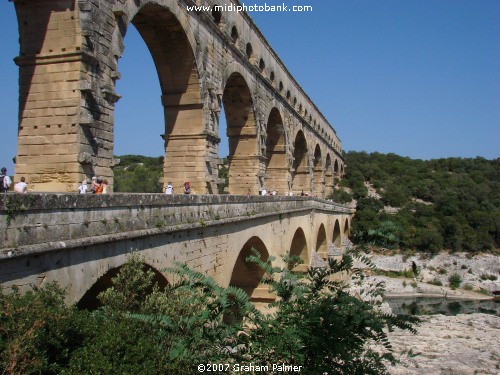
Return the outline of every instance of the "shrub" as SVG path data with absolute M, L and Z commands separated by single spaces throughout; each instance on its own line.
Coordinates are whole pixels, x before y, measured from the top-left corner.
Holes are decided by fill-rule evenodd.
M 480 278 L 482 279 L 480 280 L 487 281 L 485 280 L 495 281 L 497 280 L 497 276 L 490 274 L 481 274 Z
M 52 283 L 41 289 L 36 288 L 22 295 L 15 287 L 10 294 L 4 294 L 0 288 L 0 373 L 19 374 L 50 373 L 57 373 L 66 366 L 70 359 L 71 355 L 85 335 L 86 319 L 88 315 L 64 304 L 64 290 Z
M 450 288 L 452 289 L 456 289 L 461 286 L 462 280 L 462 279 L 460 275 L 456 273 L 450 275 L 449 280 L 448 278 Z
M 432 279 L 434 280 L 429 281 L 429 284 L 440 286 L 442 286 L 443 285 L 441 280 L 437 278 Z

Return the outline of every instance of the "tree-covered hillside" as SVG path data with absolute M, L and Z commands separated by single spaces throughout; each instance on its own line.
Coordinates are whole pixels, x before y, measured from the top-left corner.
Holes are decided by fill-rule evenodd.
M 346 165 L 346 175 L 335 192 L 334 199 L 348 203 L 352 198 L 357 199 L 357 212 L 353 223 L 352 234 L 356 240 L 388 247 L 395 247 L 434 252 L 444 249 L 473 252 L 498 249 L 500 240 L 499 236 L 500 218 L 500 159 L 488 160 L 481 158 L 470 159 L 452 158 L 424 161 L 407 158 L 392 154 L 357 152 L 350 152 L 345 155 Z
M 163 163 L 163 157 L 149 157 L 137 155 L 125 155 L 123 156 L 114 156 L 121 161 L 114 169 L 114 192 L 121 192 L 156 193 L 162 191 L 162 182 L 160 179 L 162 175 Z
M 115 158 L 120 160 L 119 164 L 114 168 L 114 192 L 154 193 L 162 192 L 163 183 L 162 179 L 163 173 L 163 167 L 164 157 L 150 157 L 138 155 L 115 156 Z M 224 184 L 219 186 L 219 194 L 224 194 L 224 190 L 228 185 L 228 161 L 226 157 L 222 160 L 222 165 L 219 171 L 219 177 L 225 180 Z

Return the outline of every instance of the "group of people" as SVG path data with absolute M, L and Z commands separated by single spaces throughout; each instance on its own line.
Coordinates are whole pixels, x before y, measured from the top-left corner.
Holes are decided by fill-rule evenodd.
M 262 188 L 262 190 L 260 190 L 259 195 L 265 196 L 266 195 L 274 195 L 272 196 L 278 195 L 278 194 L 277 190 L 269 191 L 268 192 L 266 188 Z M 249 188 L 247 196 L 248 195 L 250 195 L 250 190 Z
M 93 176 L 90 185 L 85 178 L 77 189 L 80 194 L 90 193 L 99 194 L 108 194 L 108 181 L 99 177 Z M 0 192 L 7 192 L 12 183 L 11 179 L 7 174 L 7 170 L 4 166 L 1 170 Z M 21 177 L 20 181 L 14 185 L 14 191 L 20 193 L 27 193 L 27 184 L 24 177 Z M 190 182 L 186 182 L 180 186 L 183 190 L 184 194 L 191 194 Z M 169 195 L 173 195 L 174 189 L 171 182 L 168 182 L 165 188 L 165 194 Z M 266 188 L 262 188 L 259 195 L 278 195 L 277 191 L 268 192 Z M 293 191 L 285 192 L 285 196 L 293 196 Z M 300 195 L 303 196 L 309 196 L 303 190 Z M 250 188 L 247 195 L 251 195 Z
M 165 194 L 169 195 L 173 195 L 174 191 L 174 189 L 172 185 L 172 182 L 169 181 L 165 188 Z M 183 188 L 184 194 L 190 194 L 191 192 L 190 186 L 190 182 L 186 182 L 182 185 L 179 186 L 182 188 Z
M 4 193 L 7 192 L 12 184 L 12 180 L 11 179 L 7 174 L 7 169 L 4 167 L 1 168 L 0 183 L 0 192 Z M 21 177 L 20 181 L 15 184 L 14 185 L 14 192 L 19 193 L 26 193 L 27 191 L 27 184 L 24 177 Z
M 90 186 L 90 188 L 86 179 L 81 182 L 83 183 L 79 186 L 78 191 L 81 194 L 89 193 L 98 194 L 106 194 L 109 192 L 107 191 L 108 185 L 108 181 L 99 177 L 98 179 L 95 175 L 91 181 Z

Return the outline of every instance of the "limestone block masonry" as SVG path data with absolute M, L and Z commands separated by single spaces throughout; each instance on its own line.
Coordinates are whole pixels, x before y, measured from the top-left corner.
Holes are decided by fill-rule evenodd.
M 322 198 L 332 190 L 334 177 L 341 177 L 344 169 L 341 143 L 334 129 L 290 74 L 278 56 L 246 13 L 216 10 L 214 5 L 224 5 L 218 0 L 25 0 L 13 2 L 17 14 L 20 37 L 20 51 L 15 60 L 19 68 L 19 123 L 15 178 L 26 177 L 32 192 L 74 192 L 84 178 L 103 176 L 113 187 L 114 147 L 115 103 L 121 98 L 115 89 L 116 81 L 120 79 L 119 60 L 125 48 L 124 39 L 127 30 L 133 25 L 140 33 L 154 60 L 162 93 L 155 105 L 163 105 L 165 118 L 163 138 L 165 153 L 163 181 L 178 186 L 190 180 L 193 194 L 217 194 L 219 187 L 218 170 L 219 156 L 220 137 L 227 136 L 229 140 L 229 194 L 257 193 L 259 189 L 300 192 L 304 191 Z M 222 109 L 226 116 L 227 134 L 219 134 L 219 119 Z M 211 11 L 191 10 L 196 5 L 211 6 Z M 240 5 L 236 0 L 228 0 L 223 3 Z
M 162 271 L 177 261 L 212 276 L 222 285 L 235 285 L 241 287 L 254 297 L 263 295 L 255 271 L 243 261 L 254 247 L 265 257 L 274 256 L 276 264 L 282 264 L 281 257 L 286 252 L 300 256 L 308 266 L 314 257 L 326 257 L 328 248 L 335 244 L 337 248 L 348 235 L 353 209 L 316 198 L 260 196 L 189 195 L 169 196 L 162 194 L 120 194 L 106 195 L 46 194 L 34 193 L 30 194 L 8 194 L 0 196 L 0 287 L 18 286 L 22 289 L 45 285 L 48 281 L 56 281 L 67 289 L 70 302 L 79 302 L 123 264 L 131 251 L 136 251 L 145 258 L 145 263 L 168 281 L 168 277 Z

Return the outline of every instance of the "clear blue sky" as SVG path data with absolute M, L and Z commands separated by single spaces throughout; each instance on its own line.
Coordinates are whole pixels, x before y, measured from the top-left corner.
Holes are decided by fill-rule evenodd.
M 314 7 L 311 13 L 250 13 L 252 18 L 298 82 L 337 131 L 345 150 L 392 152 L 409 157 L 427 159 L 454 156 L 495 158 L 500 156 L 500 0 L 347 0 L 338 1 L 316 0 L 266 0 L 267 4 L 310 5 Z M 124 97 L 116 104 L 115 133 L 115 155 L 136 153 L 157 156 L 163 153 L 163 142 L 159 136 L 163 131 L 163 118 L 159 87 L 150 55 L 136 31 L 131 29 L 125 40 L 126 50 L 118 66 L 123 78 L 118 83 L 117 91 Z M 0 163 L 12 169 L 11 159 L 17 151 L 18 70 L 12 60 L 19 51 L 16 19 L 13 3 L 0 0 L 0 33 L 2 40 L 0 51 L 0 69 L 2 88 L 0 107 L 2 127 L 0 153 Z

